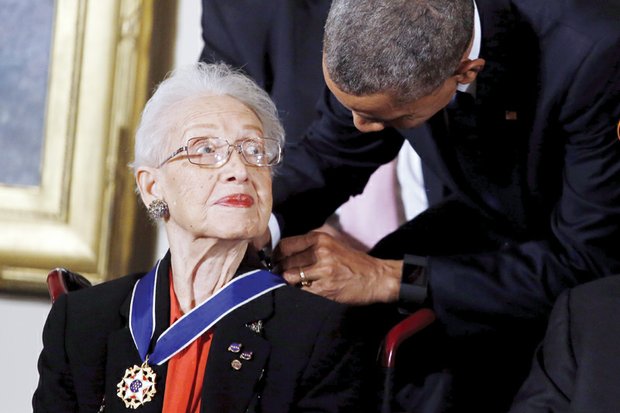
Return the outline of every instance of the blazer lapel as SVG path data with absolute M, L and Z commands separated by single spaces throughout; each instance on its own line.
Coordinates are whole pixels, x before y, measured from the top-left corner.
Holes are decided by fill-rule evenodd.
M 524 59 L 528 51 L 536 50 L 538 41 L 526 22 L 520 19 L 518 10 L 507 0 L 477 0 L 480 12 L 483 38 L 480 56 L 486 60 L 485 68 L 478 74 L 476 86 L 476 111 L 479 137 L 469 142 L 458 142 L 464 146 L 459 153 L 481 153 L 476 163 L 469 162 L 475 176 L 485 176 L 484 180 L 475 180 L 477 193 L 489 193 L 494 202 L 486 198 L 484 202 L 508 220 L 510 227 L 518 232 L 525 230 L 529 224 L 528 209 L 529 202 L 526 161 L 532 152 L 529 142 L 530 129 L 534 115 L 538 81 L 537 59 Z
M 447 120 L 445 119 L 447 115 L 444 108 L 419 127 L 411 129 L 399 129 L 399 132 L 406 138 L 423 161 L 425 166 L 437 175 L 440 181 L 445 185 L 454 193 L 460 195 L 461 199 L 465 200 L 477 197 L 476 196 L 467 181 L 463 179 L 463 175 L 455 155 L 453 147 L 448 137 Z
M 400 133 L 407 139 L 429 168 L 453 191 L 467 199 L 472 198 L 476 199 L 475 191 L 463 177 L 463 173 L 460 167 L 454 151 L 454 144 L 449 137 L 450 133 L 448 111 L 444 108 L 432 117 L 420 127 L 412 129 L 399 129 Z M 505 0 L 476 0 L 480 14 L 483 40 L 480 56 L 486 59 L 487 63 L 484 69 L 478 76 L 476 85 L 477 97 L 486 96 L 493 91 L 497 91 L 496 82 L 503 80 L 505 76 L 504 69 L 505 65 L 502 61 L 503 57 L 497 54 L 504 53 L 488 46 L 495 44 L 494 37 L 502 37 L 506 29 L 501 26 L 507 23 L 510 10 Z
M 271 349 L 270 343 L 262 336 L 262 332 L 257 332 L 250 328 L 250 324 L 259 321 L 267 320 L 273 312 L 273 292 L 269 292 L 237 309 L 216 324 L 213 338 L 206 367 L 202 395 L 202 412 L 212 411 L 240 412 L 253 411 L 262 387 L 261 381 Z
M 527 33 L 517 19 L 507 0 L 477 0 L 482 24 L 482 45 L 480 56 L 486 60 L 486 65 L 477 77 L 475 97 L 467 108 L 457 99 L 435 115 L 423 126 L 413 130 L 401 132 L 444 183 L 464 200 L 488 217 L 505 222 L 511 231 L 521 231 L 527 222 L 526 208 L 527 196 L 524 186 L 526 178 L 521 166 L 527 153 L 527 133 L 525 127 L 533 109 L 525 105 L 521 97 L 537 82 L 518 74 L 530 72 L 521 69 L 522 62 L 515 60 L 513 49 L 521 47 L 519 42 L 527 40 Z M 523 35 L 514 36 L 517 32 Z

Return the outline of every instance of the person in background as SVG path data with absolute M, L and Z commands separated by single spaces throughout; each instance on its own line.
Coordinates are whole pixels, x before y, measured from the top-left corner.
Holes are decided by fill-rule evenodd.
M 247 77 L 222 64 L 209 65 L 202 63 L 178 69 L 161 83 L 145 107 L 137 134 L 133 167 L 139 193 L 152 218 L 163 222 L 171 250 L 148 273 L 131 275 L 61 296 L 53 305 L 43 332 L 44 347 L 39 360 L 39 383 L 33 398 L 34 412 L 115 411 L 137 410 L 143 412 L 355 412 L 366 409 L 362 380 L 366 373 L 365 345 L 361 328 L 347 307 L 287 285 L 282 278 L 261 267 L 258 259 L 244 259 L 250 241 L 265 231 L 271 213 L 273 168 L 280 162 L 284 133 L 274 105 L 268 95 Z
M 209 63 L 222 62 L 241 69 L 269 94 L 277 107 L 289 143 L 297 142 L 310 124 L 317 116 L 315 107 L 324 85 L 321 67 L 321 45 L 324 26 L 331 0 L 274 0 L 263 2 L 252 0 L 202 0 L 202 10 L 201 23 L 204 46 L 199 60 Z
M 323 70 L 328 89 L 318 106 L 320 115 L 299 142 L 286 148 L 287 157 L 274 181 L 274 212 L 279 226 L 272 229 L 272 242 L 282 235 L 277 258 L 289 283 L 298 283 L 303 273 L 307 290 L 340 302 L 357 304 L 392 303 L 411 310 L 424 306 L 432 308 L 438 317 L 439 343 L 417 354 L 427 361 L 437 354 L 437 371 L 451 376 L 447 400 L 462 411 L 505 411 L 528 371 L 529 361 L 541 337 L 553 303 L 562 290 L 590 280 L 620 273 L 620 257 L 615 250 L 620 243 L 620 145 L 614 131 L 620 115 L 620 5 L 617 1 L 551 0 L 540 2 L 517 0 L 334 0 L 327 18 L 323 48 Z M 380 241 L 368 254 L 360 253 L 326 234 L 311 232 L 352 195 L 362 191 L 371 173 L 395 157 L 406 140 L 449 189 L 445 198 Z
M 544 340 L 537 350 L 533 362 L 531 372 L 518 393 L 509 413 L 543 413 L 586 412 L 611 413 L 620 411 L 620 396 L 617 390 L 619 385 L 620 357 L 618 350 L 620 344 L 620 276 L 614 276 L 590 282 L 564 292 L 557 301 L 551 314 L 547 331 Z

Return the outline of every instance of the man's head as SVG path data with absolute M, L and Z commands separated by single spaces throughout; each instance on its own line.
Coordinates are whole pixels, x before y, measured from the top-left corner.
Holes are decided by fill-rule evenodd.
M 448 103 L 458 84 L 471 82 L 484 63 L 481 59 L 469 61 L 467 56 L 473 33 L 474 10 L 472 0 L 334 0 L 325 26 L 323 66 L 327 84 L 339 100 L 352 111 L 358 128 L 363 131 L 376 130 L 386 126 L 407 127 L 417 126 Z

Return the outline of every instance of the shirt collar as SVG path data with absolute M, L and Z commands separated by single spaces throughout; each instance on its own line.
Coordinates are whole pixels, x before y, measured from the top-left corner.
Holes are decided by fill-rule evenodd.
M 479 56 L 481 45 L 481 25 L 480 18 L 477 6 L 474 0 L 474 26 L 473 43 L 472 48 L 468 57 L 471 60 L 476 60 Z
M 470 60 L 474 60 L 478 58 L 480 53 L 482 32 L 481 31 L 481 25 L 480 18 L 477 6 L 475 1 L 473 1 L 474 9 L 474 24 L 473 43 L 468 57 Z M 457 90 L 463 92 L 469 93 L 475 96 L 475 81 L 468 84 L 462 84 L 457 86 Z

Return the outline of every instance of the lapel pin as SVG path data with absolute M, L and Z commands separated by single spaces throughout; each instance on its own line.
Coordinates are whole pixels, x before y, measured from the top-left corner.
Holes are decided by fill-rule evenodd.
M 518 115 L 516 111 L 505 111 L 505 119 L 513 121 L 518 119 Z
M 235 359 L 231 362 L 231 366 L 234 370 L 238 370 L 237 371 L 241 369 L 242 365 L 241 361 Z
M 227 351 L 234 353 L 239 353 L 242 347 L 242 344 L 240 343 L 231 343 L 228 347 Z
M 261 335 L 263 327 L 263 322 L 262 320 L 258 320 L 250 323 L 247 323 L 246 326 L 247 327 L 254 332 Z
M 245 351 L 241 353 L 239 357 L 243 360 L 244 360 L 248 361 L 252 359 L 253 355 L 253 352 L 251 351 Z

